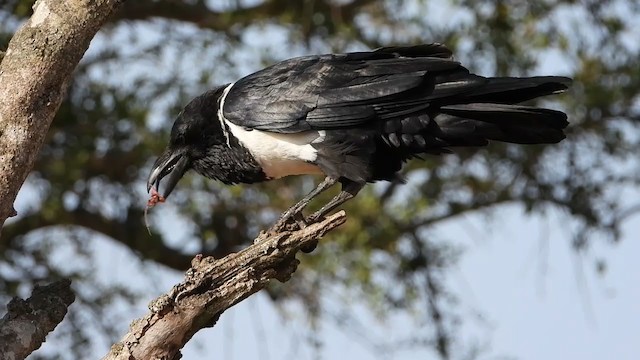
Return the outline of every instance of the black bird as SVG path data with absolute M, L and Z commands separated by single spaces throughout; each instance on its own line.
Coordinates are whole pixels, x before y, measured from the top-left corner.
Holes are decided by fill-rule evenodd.
M 167 197 L 187 170 L 193 169 L 200 174 L 227 184 L 260 182 L 299 174 L 323 174 L 327 177 L 311 192 L 282 216 L 281 221 L 298 216 L 311 199 L 337 182 L 342 185 L 342 191 L 319 210 L 306 219 L 307 223 L 315 221 L 357 194 L 367 182 L 396 179 L 404 162 L 421 154 L 449 154 L 451 147 L 487 145 L 490 140 L 522 144 L 556 143 L 565 138 L 563 130 L 568 124 L 566 114 L 558 111 L 516 104 L 542 96 L 563 92 L 572 83 L 569 78 L 553 76 L 519 78 L 515 77 L 488 78 L 472 74 L 453 58 L 451 51 L 440 43 L 404 47 L 383 47 L 373 51 L 298 57 L 280 62 L 232 83 L 210 90 L 192 100 L 178 116 L 172 128 L 168 146 L 155 162 L 148 179 L 148 190 L 159 187 L 161 180 L 167 178 L 161 196 Z

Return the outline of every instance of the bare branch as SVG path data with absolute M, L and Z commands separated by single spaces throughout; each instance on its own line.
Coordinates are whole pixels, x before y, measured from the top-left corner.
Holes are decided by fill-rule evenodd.
M 129 331 L 120 342 L 112 346 L 111 350 L 103 359 L 108 360 L 123 359 L 172 359 L 179 358 L 179 351 L 199 329 L 214 326 L 220 316 L 224 311 L 265 287 L 272 278 L 284 282 L 288 281 L 300 262 L 294 257 L 300 249 L 307 248 L 314 245 L 320 237 L 345 222 L 347 216 L 341 211 L 318 223 L 313 224 L 301 230 L 263 233 L 255 240 L 253 245 L 237 253 L 231 254 L 219 260 L 197 256 L 192 262 L 192 267 L 187 272 L 184 281 L 149 304 L 150 312 L 144 317 L 133 322 Z
M 246 25 L 270 19 L 277 19 L 280 23 L 289 22 L 307 21 L 309 6 L 303 2 L 294 2 L 287 0 L 267 0 L 258 5 L 222 12 L 213 11 L 205 2 L 200 1 L 191 3 L 180 1 L 162 0 L 158 1 L 152 0 L 128 1 L 119 12 L 114 16 L 113 20 L 145 20 L 151 18 L 159 18 L 190 22 L 200 27 L 226 32 L 232 30 L 232 26 Z M 357 0 L 342 5 L 329 1 L 323 0 L 313 2 L 312 10 L 339 16 L 341 21 L 349 22 L 361 8 L 374 2 L 374 0 Z M 297 14 L 300 16 L 282 16 L 291 13 Z
M 7 306 L 8 313 L 0 320 L 0 359 L 23 359 L 39 348 L 44 341 L 47 334 L 53 330 L 64 318 L 68 308 L 75 300 L 75 296 L 70 287 L 71 282 L 67 280 L 61 280 L 42 287 L 36 286 L 30 298 L 26 300 L 15 298 L 11 300 Z
M 32 167 L 53 118 L 58 109 L 63 98 L 71 75 L 95 34 L 123 0 L 84 1 L 78 0 L 40 0 L 35 3 L 33 16 L 14 34 L 0 65 L 0 228 L 8 216 L 16 215 L 12 205 L 19 190 Z

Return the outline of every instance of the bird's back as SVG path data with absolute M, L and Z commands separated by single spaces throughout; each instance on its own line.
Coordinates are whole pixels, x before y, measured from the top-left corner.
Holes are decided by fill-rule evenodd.
M 168 195 L 184 172 L 191 168 L 204 175 L 228 183 L 253 183 L 289 175 L 323 172 L 327 178 L 285 217 L 300 211 L 310 199 L 337 181 L 343 185 L 341 193 L 311 217 L 316 219 L 355 195 L 367 182 L 395 179 L 406 160 L 424 154 L 443 154 L 461 146 L 483 146 L 492 141 L 526 144 L 557 143 L 565 137 L 563 130 L 568 124 L 566 114 L 521 103 L 566 90 L 572 80 L 555 76 L 531 77 L 485 77 L 473 74 L 453 58 L 451 52 L 441 44 L 429 44 L 406 47 L 385 47 L 373 51 L 300 57 L 281 62 L 200 96 L 190 103 L 176 120 L 169 145 L 156 162 L 148 180 L 148 188 L 158 187 L 163 176 L 169 178 L 164 196 Z
M 311 144 L 318 152 L 314 161 L 326 174 L 359 182 L 392 179 L 405 160 L 420 154 L 442 154 L 457 146 L 484 146 L 491 140 L 523 144 L 554 143 L 564 139 L 563 129 L 567 126 L 566 115 L 558 111 L 520 105 L 524 101 L 566 90 L 570 82 L 568 78 L 551 76 L 539 77 L 505 77 L 487 78 L 473 74 L 455 60 L 447 48 L 437 43 L 408 47 L 387 47 L 368 52 L 300 57 L 284 61 L 241 79 L 230 87 L 229 96 L 224 103 L 224 119 L 246 129 L 285 134 L 322 132 L 323 141 Z

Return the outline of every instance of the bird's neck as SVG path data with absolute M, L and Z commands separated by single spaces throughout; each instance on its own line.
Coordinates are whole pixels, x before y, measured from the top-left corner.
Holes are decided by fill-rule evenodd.
M 225 144 L 221 144 L 210 147 L 204 157 L 194 161 L 193 166 L 194 170 L 203 176 L 221 181 L 226 184 L 245 183 L 254 183 L 269 180 L 260 166 L 247 150 L 241 147 L 230 147 Z

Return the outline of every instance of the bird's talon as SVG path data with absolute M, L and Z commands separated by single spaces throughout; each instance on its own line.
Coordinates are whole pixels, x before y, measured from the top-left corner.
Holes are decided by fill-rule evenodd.
M 324 217 L 320 216 L 319 216 L 316 214 L 312 214 L 306 218 L 306 224 L 309 225 L 316 223 L 324 219 Z
M 292 219 L 293 214 L 289 213 L 289 210 L 281 215 L 277 222 L 277 224 L 283 224 L 283 225 L 290 221 L 291 217 Z
M 306 228 L 309 224 L 305 218 L 302 213 L 297 213 L 293 215 L 293 218 L 300 229 L 302 229 Z
M 291 211 L 293 210 L 291 208 L 283 213 L 277 221 L 272 227 L 270 231 L 279 232 L 285 230 L 296 230 L 297 227 L 302 228 L 306 227 L 306 223 L 302 220 L 298 219 L 302 216 L 300 212 Z

